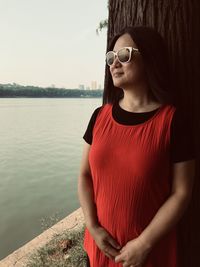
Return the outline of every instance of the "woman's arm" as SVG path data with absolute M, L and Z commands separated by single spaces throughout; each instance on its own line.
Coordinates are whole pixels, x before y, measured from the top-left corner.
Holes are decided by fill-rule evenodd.
M 103 253 L 108 257 L 113 260 L 119 253 L 118 249 L 121 247 L 118 243 L 106 229 L 102 227 L 98 220 L 97 213 L 96 204 L 95 206 L 94 198 L 93 183 L 88 158 L 90 148 L 89 144 L 85 142 L 82 159 L 79 178 L 78 179 L 78 194 L 80 203 L 84 214 L 86 225 L 90 233 L 94 239 L 96 244 Z
M 150 223 L 143 231 L 138 238 L 139 238 L 144 245 L 147 249 L 151 249 L 166 233 L 170 231 L 175 224 L 179 221 L 189 204 L 191 198 L 195 173 L 195 160 L 190 160 L 188 161 L 180 162 L 173 164 L 173 180 L 172 193 L 170 196 L 160 208 Z
M 80 204 L 82 208 L 85 220 L 86 225 L 89 231 L 96 226 L 98 226 L 98 219 L 96 210 L 96 206 L 94 202 L 93 184 L 92 179 L 88 158 L 90 147 L 90 143 L 89 145 L 86 141 L 84 144 L 82 158 L 80 169 L 80 173 L 78 179 L 78 196 Z

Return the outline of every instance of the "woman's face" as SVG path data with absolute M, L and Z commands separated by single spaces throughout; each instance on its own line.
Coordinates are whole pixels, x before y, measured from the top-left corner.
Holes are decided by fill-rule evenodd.
M 137 52 L 132 51 L 132 57 L 130 61 L 126 63 L 120 63 L 116 57 L 114 62 L 113 63 L 109 68 L 110 68 L 110 72 L 112 77 L 114 86 L 121 88 L 128 88 L 133 86 L 139 82 L 143 81 L 144 79 L 144 68 L 141 54 Z M 117 40 L 112 50 L 116 52 L 120 49 L 126 46 L 130 46 L 136 48 L 138 48 L 128 33 L 121 35 Z M 118 72 L 123 73 L 117 76 L 114 73 Z

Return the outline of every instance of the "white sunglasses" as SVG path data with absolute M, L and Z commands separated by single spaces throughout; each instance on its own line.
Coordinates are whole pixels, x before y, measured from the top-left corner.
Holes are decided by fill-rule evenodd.
M 134 52 L 138 52 L 139 54 L 139 50 L 137 48 L 131 47 L 124 47 L 120 49 L 116 52 L 112 51 L 108 51 L 106 54 L 106 62 L 108 66 L 111 66 L 113 63 L 116 57 L 117 57 L 119 62 L 122 63 L 127 63 L 131 60 L 132 52 L 132 51 Z

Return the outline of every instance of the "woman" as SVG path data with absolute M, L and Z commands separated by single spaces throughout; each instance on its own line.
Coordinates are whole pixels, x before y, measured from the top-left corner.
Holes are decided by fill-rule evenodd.
M 94 267 L 132 267 L 178 267 L 177 236 L 177 223 L 185 211 L 191 198 L 193 181 L 195 170 L 195 154 L 192 133 L 185 130 L 184 134 L 180 134 L 188 120 L 175 106 L 166 47 L 162 37 L 151 27 L 138 26 L 125 28 L 113 38 L 107 52 L 106 57 L 108 80 L 103 92 L 103 105 L 97 108 L 93 113 L 84 136 L 85 141 L 78 183 L 78 195 L 85 219 L 86 225 L 84 240 L 84 248 L 87 253 L 89 266 Z

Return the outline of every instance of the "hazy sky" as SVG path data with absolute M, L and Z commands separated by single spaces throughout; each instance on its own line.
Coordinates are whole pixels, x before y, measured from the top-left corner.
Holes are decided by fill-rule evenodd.
M 91 81 L 95 80 L 103 86 L 105 63 L 105 57 L 107 33 L 107 29 L 103 29 L 97 36 L 96 31 L 100 21 L 108 18 L 107 0 L 0 0 L 0 83 L 17 83 L 23 85 L 33 85 L 45 87 L 53 84 L 57 87 L 74 88 L 78 88 L 78 84 L 84 84 L 91 87 Z

